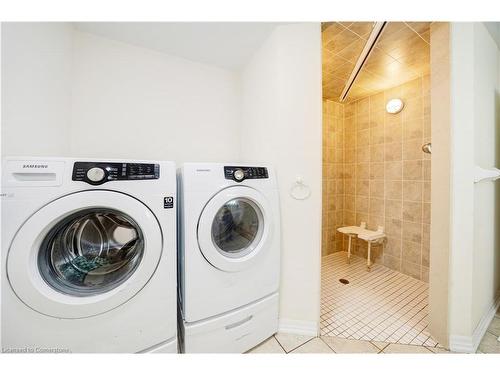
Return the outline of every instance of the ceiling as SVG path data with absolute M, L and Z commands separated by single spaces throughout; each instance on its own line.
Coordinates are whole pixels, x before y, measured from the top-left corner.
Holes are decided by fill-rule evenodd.
M 271 33 L 279 23 L 250 22 L 127 22 L 78 22 L 73 24 L 77 30 L 94 34 L 115 40 L 159 51 L 198 62 L 217 66 L 221 68 L 235 70 L 243 66 Z
M 357 78 L 348 95 L 347 102 L 351 102 L 398 85 L 418 77 L 430 73 L 430 22 L 389 22 Z M 323 67 L 323 97 L 337 102 L 373 27 L 375 22 L 331 22 L 322 24 Z

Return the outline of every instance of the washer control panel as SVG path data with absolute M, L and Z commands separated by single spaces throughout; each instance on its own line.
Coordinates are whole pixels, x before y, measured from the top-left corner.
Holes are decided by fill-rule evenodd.
M 72 180 L 75 181 L 82 181 L 94 185 L 100 185 L 109 181 L 122 180 L 144 180 L 159 179 L 160 168 L 159 164 L 131 163 L 101 162 L 75 162 L 73 167 Z
M 258 167 L 236 166 L 224 166 L 224 173 L 225 179 L 233 180 L 237 182 L 241 182 L 246 179 L 260 179 L 269 178 L 267 168 L 263 167 Z

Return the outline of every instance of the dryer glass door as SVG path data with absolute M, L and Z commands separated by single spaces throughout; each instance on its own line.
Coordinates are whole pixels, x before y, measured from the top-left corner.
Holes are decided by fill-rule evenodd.
M 218 250 L 224 255 L 230 257 L 241 257 L 251 252 L 262 236 L 263 216 L 259 207 L 251 200 L 244 198 L 229 199 L 216 213 L 212 223 L 212 239 Z
M 236 272 L 249 267 L 261 258 L 267 255 L 269 246 L 273 233 L 273 222 L 271 206 L 264 195 L 255 189 L 245 186 L 235 186 L 224 189 L 211 198 L 202 211 L 198 224 L 197 233 L 199 247 L 205 259 L 215 267 L 223 271 Z

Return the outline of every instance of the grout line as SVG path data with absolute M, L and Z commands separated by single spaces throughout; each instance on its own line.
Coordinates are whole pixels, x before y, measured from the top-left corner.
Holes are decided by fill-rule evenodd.
M 422 39 L 429 47 L 430 45 L 430 43 L 423 38 L 417 31 L 406 22 L 404 22 L 406 26 L 410 29 L 416 34 L 418 35 L 420 39 Z
M 321 317 L 321 336 L 334 336 L 371 342 L 380 341 L 388 343 L 382 351 L 391 343 L 422 346 L 427 347 L 425 343 L 434 341 L 427 332 L 428 303 L 428 284 L 419 280 L 390 269 L 377 263 L 370 273 L 364 271 L 364 260 L 354 255 L 351 260 L 351 264 L 344 263 L 345 252 L 337 252 L 324 257 L 322 268 Z M 351 281 L 352 289 L 336 283 L 339 277 L 345 277 Z M 418 338 L 419 344 L 414 341 Z
M 337 352 L 327 343 L 329 342 L 327 342 L 322 338 L 326 336 L 321 336 L 319 337 L 332 351 L 332 352 L 337 354 Z
M 277 338 L 276 335 L 277 334 L 273 335 L 274 341 L 275 339 L 280 347 L 281 347 L 285 354 L 289 354 L 288 353 L 285 349 L 281 344 Z

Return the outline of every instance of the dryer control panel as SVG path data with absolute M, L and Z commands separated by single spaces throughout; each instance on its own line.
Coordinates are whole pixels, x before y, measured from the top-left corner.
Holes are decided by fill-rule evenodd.
M 241 182 L 246 179 L 258 179 L 269 178 L 267 168 L 263 167 L 258 167 L 236 166 L 224 166 L 224 171 L 225 179 L 233 180 L 237 182 Z
M 133 163 L 101 162 L 75 162 L 73 167 L 72 180 L 75 181 L 82 181 L 94 185 L 100 185 L 109 181 L 122 180 L 144 180 L 159 179 L 160 168 L 159 164 Z

